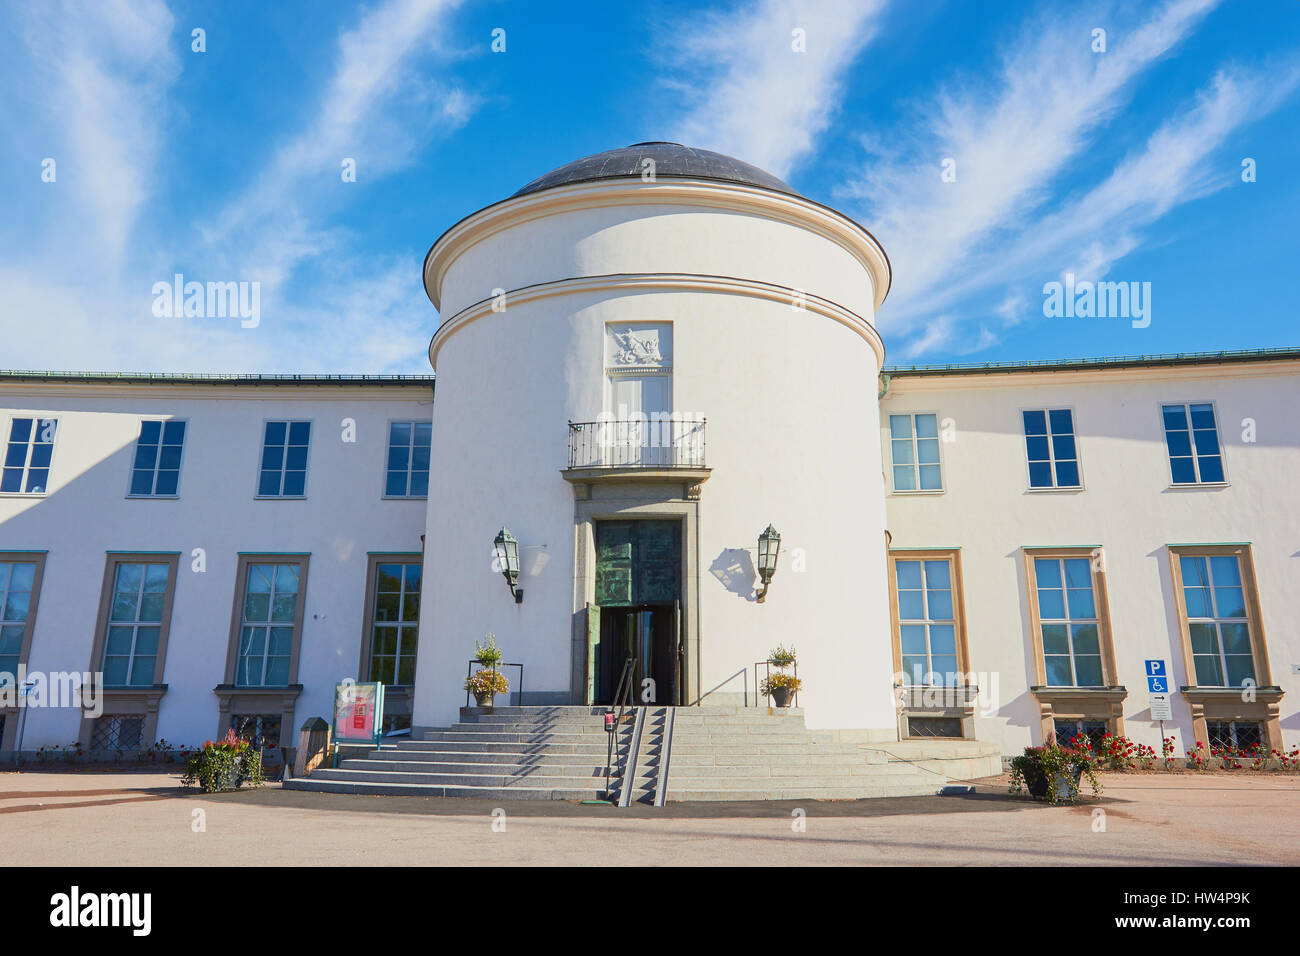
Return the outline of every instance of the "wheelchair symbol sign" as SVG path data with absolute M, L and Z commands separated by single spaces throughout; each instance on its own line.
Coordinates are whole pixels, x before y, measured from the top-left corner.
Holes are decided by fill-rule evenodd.
M 1168 679 L 1164 676 L 1148 676 L 1147 679 L 1150 693 L 1155 694 L 1163 694 L 1168 692 Z

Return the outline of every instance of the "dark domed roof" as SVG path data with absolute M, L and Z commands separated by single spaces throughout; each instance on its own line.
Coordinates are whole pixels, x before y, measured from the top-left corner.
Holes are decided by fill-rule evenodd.
M 641 177 L 643 170 L 643 158 L 653 159 L 656 177 L 718 180 L 794 194 L 794 190 L 780 179 L 754 166 L 723 154 L 667 142 L 647 142 L 601 152 L 563 165 L 529 183 L 513 194 L 513 198 L 564 185 L 607 179 Z

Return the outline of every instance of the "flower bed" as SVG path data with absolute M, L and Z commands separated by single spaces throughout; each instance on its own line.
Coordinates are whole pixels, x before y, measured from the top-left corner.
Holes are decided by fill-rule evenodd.
M 1259 744 L 1241 748 L 1208 748 L 1202 741 L 1186 750 L 1183 759 L 1177 756 L 1175 738 L 1167 737 L 1162 740 L 1162 753 L 1158 759 L 1152 747 L 1136 743 L 1125 737 L 1107 733 L 1100 739 L 1097 749 L 1100 769 L 1112 772 L 1146 772 L 1219 771 L 1300 772 L 1300 747 L 1288 751 L 1266 750 Z

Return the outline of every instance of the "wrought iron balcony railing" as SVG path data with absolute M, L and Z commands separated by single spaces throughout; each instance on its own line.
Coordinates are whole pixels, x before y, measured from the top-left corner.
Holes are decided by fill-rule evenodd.
M 602 468 L 639 468 L 656 469 L 705 467 L 705 420 L 652 416 L 648 419 L 611 420 L 569 424 L 569 469 Z

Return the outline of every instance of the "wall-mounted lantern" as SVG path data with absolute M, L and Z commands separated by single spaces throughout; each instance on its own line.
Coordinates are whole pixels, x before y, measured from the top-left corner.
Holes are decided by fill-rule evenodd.
M 762 588 L 756 596 L 757 603 L 763 603 L 765 599 L 772 578 L 775 572 L 779 553 L 781 536 L 770 523 L 763 533 L 758 537 L 758 571 L 762 584 Z
M 522 603 L 524 591 L 516 587 L 519 571 L 518 541 L 504 526 L 494 539 L 494 548 L 497 561 L 508 584 L 517 604 Z

